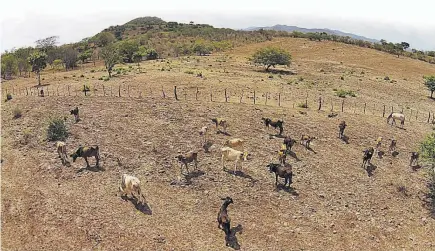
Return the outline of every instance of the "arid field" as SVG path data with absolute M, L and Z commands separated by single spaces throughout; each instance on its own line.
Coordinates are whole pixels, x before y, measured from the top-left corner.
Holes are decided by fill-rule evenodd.
M 243 250 L 435 250 L 435 220 L 430 215 L 425 203 L 427 165 L 414 171 L 409 165 L 409 152 L 418 150 L 419 144 L 434 126 L 427 122 L 429 113 L 435 112 L 435 105 L 423 83 L 423 75 L 435 74 L 435 65 L 359 47 L 332 42 L 314 42 L 303 39 L 277 38 L 272 41 L 239 47 L 227 52 L 208 56 L 184 57 L 142 62 L 138 71 L 137 64 L 116 65 L 123 70 L 106 82 L 98 78 L 108 75 L 102 62 L 86 64 L 73 71 L 57 71 L 47 68 L 41 76 L 45 97 L 35 95 L 36 76 L 2 81 L 1 230 L 2 250 L 227 250 L 224 232 L 218 228 L 216 219 L 223 197 L 230 196 L 235 202 L 228 207 L 232 230 L 231 248 Z M 299 139 L 304 134 L 315 136 L 310 152 L 298 143 L 294 146 L 295 158 L 288 157 L 294 172 L 292 189 L 275 189 L 275 175 L 265 166 L 271 162 L 278 163 L 277 154 L 283 139 L 268 136 L 275 131 L 264 126 L 262 116 L 284 119 L 284 134 Z M 86 169 L 86 162 L 80 158 L 68 167 L 62 165 L 55 148 L 55 142 L 48 141 L 46 133 L 48 120 L 54 116 L 66 117 L 70 135 L 66 141 L 69 155 L 80 145 L 100 145 L 102 170 Z M 292 55 L 291 67 L 278 67 L 271 73 L 248 63 L 248 59 L 256 49 L 272 44 L 287 49 Z M 233 174 L 233 162 L 226 163 L 227 171 L 222 170 L 220 150 L 225 140 L 236 137 L 246 140 L 245 148 L 251 155 L 240 173 Z M 199 170 L 188 175 L 181 174 L 179 164 L 175 158 L 179 152 L 202 149 L 198 130 L 206 125 L 210 128 L 209 134 L 214 146 L 210 153 L 199 152 Z M 132 202 L 122 200 L 118 194 L 120 179 L 123 173 L 135 175 L 140 179 L 148 208 L 138 210 Z M 373 157 L 371 175 L 361 167 L 363 150 L 374 145 L 379 136 L 385 138 L 381 148 L 385 153 L 384 158 Z M 404 129 L 386 124 L 386 117 L 391 110 L 404 112 L 406 119 Z M 224 117 L 229 123 L 229 136 L 217 134 L 212 117 Z M 338 124 L 343 119 L 348 124 L 344 134 L 349 138 L 348 144 L 338 139 Z M 397 138 L 398 155 L 394 157 L 387 151 L 390 137 Z M 339 98 L 334 90 L 354 91 L 356 97 Z M 75 123 L 69 111 L 78 105 L 81 121 Z M 18 107 L 23 117 L 14 119 L 12 113 Z M 4 102 L 6 91 L 14 96 L 12 100 Z M 88 85 L 91 90 L 85 97 L 82 85 Z M 318 97 L 322 97 L 322 108 L 318 110 Z M 338 116 L 328 118 L 332 108 Z M 174 96 L 174 86 L 177 86 L 178 102 Z M 309 108 L 299 107 L 306 102 Z M 225 103 L 225 88 L 228 98 Z

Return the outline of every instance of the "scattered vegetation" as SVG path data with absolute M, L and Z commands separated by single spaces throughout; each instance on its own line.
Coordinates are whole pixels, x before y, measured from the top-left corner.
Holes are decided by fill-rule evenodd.
M 195 73 L 191 70 L 187 70 L 183 73 L 189 74 L 193 74 Z
M 421 143 L 420 148 L 421 156 L 423 160 L 432 165 L 432 168 L 429 169 L 428 174 L 428 179 L 427 183 L 428 191 L 426 195 L 429 208 L 433 217 L 435 217 L 435 168 L 434 170 L 435 162 L 435 132 L 433 132 L 433 133 L 427 136 L 425 140 Z
M 62 118 L 52 118 L 49 120 L 49 124 L 47 130 L 47 137 L 49 141 L 53 141 L 60 140 L 64 141 L 68 136 L 68 131 L 65 122 Z
M 385 75 L 384 80 L 389 81 L 390 79 L 387 75 L 386 77 Z
M 297 105 L 299 108 L 308 108 L 308 105 L 304 102 L 302 102 Z
M 15 107 L 12 112 L 13 112 L 13 118 L 16 119 L 22 117 L 22 112 L 20 108 L 16 107 Z
M 12 99 L 12 96 L 9 92 L 6 96 L 6 100 L 4 101 L 8 101 Z
M 335 90 L 337 96 L 341 98 L 346 98 L 347 96 L 356 97 L 356 93 L 355 92 L 351 90 L 346 90 L 348 91 L 341 89 L 334 89 L 334 92 Z
M 29 129 L 24 129 L 23 132 L 23 141 L 22 143 L 26 145 L 30 143 L 32 137 L 31 130 Z
M 425 83 L 424 83 L 425 85 L 431 93 L 430 97 L 433 98 L 433 94 L 435 91 L 435 75 L 431 75 L 433 76 L 426 76 L 424 77 Z

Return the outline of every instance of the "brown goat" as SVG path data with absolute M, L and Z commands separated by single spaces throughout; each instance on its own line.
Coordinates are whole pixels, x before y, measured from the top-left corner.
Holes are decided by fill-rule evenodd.
M 347 126 L 345 121 L 341 121 L 339 125 L 339 138 L 342 139 L 344 135 L 344 131 L 346 127 Z
M 418 166 L 419 153 L 417 152 L 409 152 L 411 153 L 410 162 L 410 166 L 416 165 Z
M 310 148 L 310 144 L 313 139 L 316 139 L 316 137 L 306 135 L 302 135 L 301 138 L 301 139 L 300 143 L 305 146 L 306 149 L 309 149 Z
M 226 239 L 226 246 L 228 246 L 229 245 L 228 240 L 230 236 L 231 232 L 230 223 L 230 218 L 228 214 L 227 208 L 230 204 L 234 203 L 233 202 L 232 198 L 228 197 L 224 198 L 220 198 L 224 201 L 219 211 L 217 218 L 218 224 L 218 228 L 224 230 L 226 236 L 225 241 Z
M 195 166 L 195 171 L 197 168 L 197 161 L 198 163 L 197 157 L 198 153 L 194 151 L 191 151 L 185 154 L 178 154 L 180 155 L 176 156 L 176 159 L 181 162 L 181 166 L 184 164 L 188 173 L 189 173 L 189 170 L 187 166 L 188 163 L 194 162 Z
M 81 157 L 85 159 L 87 166 L 88 169 L 90 166 L 88 161 L 87 158 L 91 157 L 95 157 L 96 161 L 96 165 L 98 168 L 99 164 L 100 157 L 99 150 L 99 145 L 92 147 L 86 147 L 80 146 L 74 153 L 70 155 L 73 159 L 73 162 L 75 162 L 78 157 Z
M 277 188 L 278 184 L 278 176 L 285 179 L 285 182 L 284 187 L 288 184 L 289 188 L 291 186 L 293 173 L 292 172 L 292 167 L 290 164 L 286 164 L 282 165 L 282 164 L 269 163 L 266 167 L 269 167 L 269 171 L 272 172 L 274 172 L 276 177 L 276 181 L 275 185 Z

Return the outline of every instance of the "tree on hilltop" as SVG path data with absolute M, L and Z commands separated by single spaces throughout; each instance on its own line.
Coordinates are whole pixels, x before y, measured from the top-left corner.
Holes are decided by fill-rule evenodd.
M 251 59 L 249 60 L 252 62 L 259 65 L 264 65 L 265 68 L 266 66 L 266 71 L 268 71 L 271 66 L 275 67 L 277 65 L 284 65 L 289 66 L 291 62 L 291 57 L 290 53 L 282 49 L 273 47 L 268 47 L 260 49 L 253 54 Z

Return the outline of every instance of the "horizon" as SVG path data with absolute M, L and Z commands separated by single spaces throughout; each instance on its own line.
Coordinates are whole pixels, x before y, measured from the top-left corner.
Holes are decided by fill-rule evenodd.
M 185 23 L 192 21 L 196 23 L 208 24 L 218 28 L 229 28 L 237 30 L 252 27 L 265 27 L 279 25 L 295 26 L 311 29 L 315 28 L 322 29 L 336 30 L 378 40 L 384 39 L 392 43 L 409 42 L 412 48 L 428 51 L 435 50 L 435 27 L 435 19 L 431 18 L 430 11 L 435 8 L 435 3 L 419 0 L 412 4 L 424 3 L 427 7 L 415 14 L 405 6 L 390 5 L 394 1 L 386 1 L 379 3 L 374 0 L 369 0 L 357 8 L 352 7 L 350 3 L 340 0 L 335 0 L 325 3 L 316 0 L 284 2 L 278 0 L 273 6 L 263 3 L 254 6 L 244 1 L 233 3 L 227 0 L 222 1 L 210 11 L 210 6 L 198 0 L 185 1 L 181 2 L 169 1 L 162 3 L 145 3 L 134 0 L 121 6 L 109 4 L 100 0 L 89 2 L 77 0 L 75 4 L 64 8 L 60 2 L 49 0 L 42 0 L 36 3 L 30 1 L 25 4 L 14 2 L 7 2 L 0 12 L 2 26 L 1 31 L 1 51 L 9 50 L 26 46 L 34 46 L 36 40 L 51 36 L 59 36 L 59 44 L 78 42 L 84 38 L 93 36 L 109 26 L 121 25 L 135 18 L 147 16 L 155 16 L 161 18 L 165 21 L 173 21 Z M 284 8 L 290 4 L 291 8 Z M 225 6 L 232 6 L 227 10 Z M 42 6 L 51 6 L 46 9 Z

